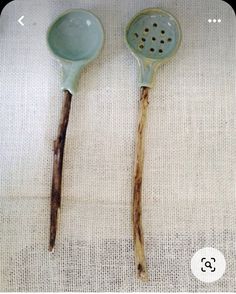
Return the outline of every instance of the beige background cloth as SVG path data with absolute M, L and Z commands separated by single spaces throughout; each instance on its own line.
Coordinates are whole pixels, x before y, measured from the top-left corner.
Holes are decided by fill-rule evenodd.
M 0 234 L 1 291 L 236 291 L 236 204 L 234 192 L 234 180 L 235 139 L 233 131 L 235 108 L 235 16 L 231 7 L 223 1 L 198 0 L 158 1 L 147 0 L 105 1 L 95 0 L 41 1 L 13 1 L 4 9 L 0 21 L 0 47 L 1 65 L 0 69 L 1 143 L 1 195 Z M 183 32 L 182 44 L 175 58 L 157 72 L 155 87 L 151 90 L 147 125 L 143 193 L 143 221 L 146 251 L 150 280 L 147 284 L 138 281 L 135 274 L 131 224 L 132 178 L 136 127 L 139 95 L 137 62 L 127 49 L 124 40 L 124 30 L 130 18 L 143 8 L 160 7 L 168 10 L 178 18 Z M 45 39 L 47 27 L 60 13 L 69 8 L 88 8 L 101 19 L 105 30 L 105 44 L 101 55 L 83 71 L 79 84 L 79 92 L 73 99 L 65 151 L 61 214 L 55 253 L 49 254 L 48 249 L 51 178 L 52 172 L 52 147 L 58 124 L 62 95 L 60 91 L 61 67 L 48 51 Z M 192 274 L 190 268 L 191 257 L 199 248 L 212 246 L 222 251 L 228 263 L 225 274 L 219 281 L 209 284 L 201 283 Z M 16 21 L 21 15 L 25 15 L 23 28 Z M 222 19 L 221 23 L 208 23 L 209 18 Z

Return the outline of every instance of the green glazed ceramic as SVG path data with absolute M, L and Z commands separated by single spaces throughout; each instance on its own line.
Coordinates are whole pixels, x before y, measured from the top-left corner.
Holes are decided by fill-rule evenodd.
M 138 61 L 140 68 L 140 86 L 153 87 L 153 77 L 155 72 L 159 66 L 170 59 L 177 51 L 181 42 L 181 31 L 179 23 L 170 13 L 158 8 L 149 8 L 142 11 L 132 18 L 127 27 L 125 35 L 127 44 Z
M 98 18 L 95 15 L 88 11 L 80 9 L 73 9 L 66 12 L 59 16 L 48 29 L 47 38 L 48 45 L 53 54 L 58 58 L 63 68 L 63 77 L 62 90 L 67 90 L 74 95 L 77 91 L 78 80 L 81 70 L 91 61 L 97 57 L 101 50 L 104 40 L 104 33 L 102 25 Z

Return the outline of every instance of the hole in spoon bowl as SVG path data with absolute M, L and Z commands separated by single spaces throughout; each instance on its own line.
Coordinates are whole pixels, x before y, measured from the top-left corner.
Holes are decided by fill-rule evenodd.
M 162 60 L 170 56 L 175 53 L 175 48 L 178 44 L 180 37 L 180 33 L 178 29 L 178 23 L 175 23 L 171 16 L 167 14 L 165 16 L 165 12 L 160 13 L 154 9 L 140 14 L 130 22 L 127 28 L 126 35 L 126 39 L 131 50 L 138 55 L 140 54 L 144 55 L 144 57 L 158 60 Z M 138 33 L 139 37 L 137 39 L 134 35 L 134 33 Z M 140 47 L 141 43 L 144 47 Z M 159 52 L 160 48 L 162 51 Z M 169 40 L 172 38 L 172 41 Z M 149 49 L 154 48 L 151 50 Z

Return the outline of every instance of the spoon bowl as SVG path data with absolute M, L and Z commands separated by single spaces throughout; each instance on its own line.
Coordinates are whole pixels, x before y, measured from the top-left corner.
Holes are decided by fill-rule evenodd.
M 104 40 L 104 31 L 101 23 L 97 17 L 89 11 L 81 9 L 73 9 L 66 12 L 59 16 L 48 29 L 47 38 L 47 42 L 50 50 L 63 66 L 64 77 L 62 87 L 63 90 L 68 90 L 71 94 L 76 94 L 79 75 L 83 67 L 98 56 L 102 48 Z
M 175 54 L 178 49 L 181 42 L 181 30 L 178 21 L 167 11 L 157 8 L 149 8 L 142 11 L 132 18 L 126 29 L 126 43 L 134 55 L 138 60 L 140 67 L 140 86 L 153 87 L 153 76 L 158 66 L 167 61 Z
M 103 29 L 101 24 L 97 18 L 91 13 L 87 11 L 79 9 L 81 10 L 72 10 L 61 15 L 52 25 L 49 30 L 48 35 L 48 43 L 51 50 L 55 55 L 66 60 L 75 61 L 87 59 L 88 60 L 94 59 L 98 54 L 103 44 Z

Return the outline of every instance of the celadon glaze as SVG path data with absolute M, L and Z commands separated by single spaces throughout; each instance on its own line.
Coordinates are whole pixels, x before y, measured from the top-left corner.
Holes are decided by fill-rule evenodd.
M 75 95 L 78 87 L 78 80 L 82 69 L 90 62 L 98 56 L 102 48 L 104 40 L 104 31 L 101 23 L 95 15 L 88 11 L 81 9 L 73 9 L 66 12 L 59 16 L 48 29 L 47 37 L 47 41 L 50 51 L 56 56 L 63 68 L 63 75 L 62 90 L 68 90 L 71 94 Z
M 140 87 L 145 86 L 151 88 L 153 85 L 153 78 L 156 71 L 159 66 L 167 61 L 175 54 L 179 47 L 181 42 L 181 30 L 178 21 L 167 11 L 157 8 L 149 8 L 142 11 L 133 17 L 126 27 L 125 35 L 126 43 L 138 61 L 140 69 Z

